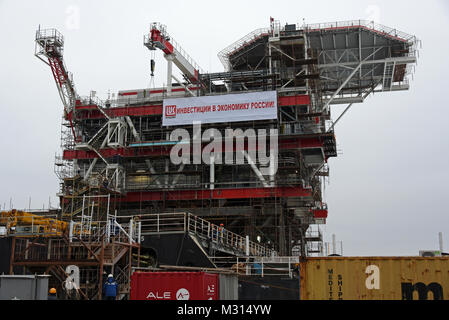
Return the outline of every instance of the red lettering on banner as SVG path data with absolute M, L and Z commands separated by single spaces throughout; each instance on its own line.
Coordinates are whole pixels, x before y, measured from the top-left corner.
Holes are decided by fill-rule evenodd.
M 252 109 L 256 108 L 270 108 L 274 107 L 274 101 L 258 101 L 260 102 L 255 102 L 251 103 L 251 107 Z
M 277 119 L 277 95 L 275 91 L 270 91 L 266 92 L 238 94 L 233 94 L 221 96 L 211 96 L 176 99 L 170 99 L 164 100 L 164 114 L 163 125 L 172 125 L 189 124 L 193 119 L 207 123 L 213 123 L 222 121 L 233 122 L 238 121 L 273 119 Z

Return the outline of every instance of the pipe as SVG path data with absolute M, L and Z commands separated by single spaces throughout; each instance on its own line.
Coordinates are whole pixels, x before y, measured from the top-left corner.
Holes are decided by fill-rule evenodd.
M 332 242 L 333 254 L 336 254 L 336 238 L 335 234 L 332 234 Z

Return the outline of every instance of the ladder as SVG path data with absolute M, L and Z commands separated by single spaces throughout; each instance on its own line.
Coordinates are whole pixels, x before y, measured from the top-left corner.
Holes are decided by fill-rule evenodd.
M 393 61 L 387 61 L 385 64 L 384 68 L 383 83 L 383 91 L 390 91 L 393 82 L 393 78 L 395 66 L 395 62 Z

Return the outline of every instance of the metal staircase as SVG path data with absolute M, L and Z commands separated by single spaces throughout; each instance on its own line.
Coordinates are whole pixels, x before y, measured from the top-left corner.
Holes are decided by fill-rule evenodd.
M 393 83 L 393 78 L 395 66 L 395 62 L 393 61 L 387 61 L 385 64 L 384 68 L 383 85 L 383 91 L 390 91 Z
M 119 287 L 119 295 L 123 297 L 129 293 L 129 276 L 136 258 L 132 259 L 136 254 L 139 261 L 140 247 L 140 224 L 132 218 L 128 219 L 128 223 L 118 224 L 114 216 L 108 216 L 107 221 L 92 221 L 88 219 L 83 222 L 70 222 L 69 226 L 61 236 L 47 236 L 39 234 L 31 234 L 27 236 L 13 237 L 13 256 L 11 260 L 11 270 L 16 267 L 25 267 L 30 272 L 45 272 L 53 276 L 51 285 L 60 288 L 64 286 L 63 282 L 68 279 L 67 266 L 76 266 L 81 274 L 76 293 L 81 299 L 101 299 L 102 287 L 105 272 L 114 274 Z
M 256 256 L 271 256 L 276 255 L 275 251 L 264 246 L 256 242 L 250 241 L 249 238 L 233 233 L 225 228 L 198 217 L 190 213 L 163 213 L 159 214 L 151 214 L 138 216 L 141 224 L 141 236 L 183 233 L 187 233 L 196 243 L 201 245 L 201 249 L 211 258 L 217 252 L 239 256 L 249 255 Z

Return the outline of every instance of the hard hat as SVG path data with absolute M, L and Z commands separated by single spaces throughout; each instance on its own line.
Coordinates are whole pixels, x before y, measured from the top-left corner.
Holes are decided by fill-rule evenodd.
M 50 294 L 56 294 L 56 289 L 55 288 L 51 288 L 49 291 Z
M 113 276 L 114 275 L 110 274 L 109 273 L 108 278 L 112 278 Z
M 220 225 L 221 226 L 223 226 L 222 222 Z

